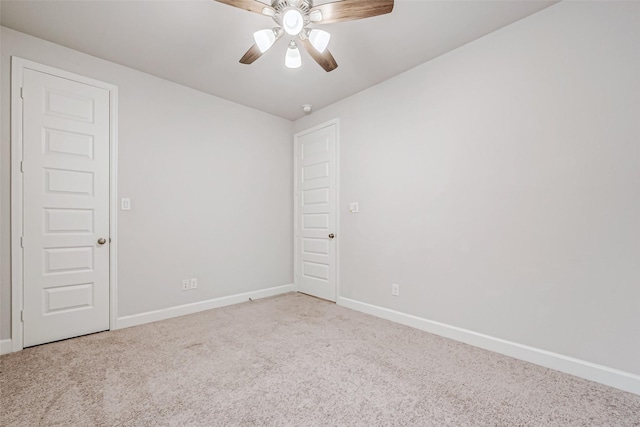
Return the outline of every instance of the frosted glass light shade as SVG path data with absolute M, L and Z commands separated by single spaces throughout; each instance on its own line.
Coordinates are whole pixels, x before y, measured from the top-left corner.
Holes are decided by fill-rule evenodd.
M 322 13 L 321 11 L 316 9 L 317 10 L 312 10 L 309 14 L 310 21 L 313 22 L 318 22 L 322 20 Z
M 304 19 L 302 13 L 297 9 L 288 9 L 284 14 L 282 20 L 282 24 L 285 31 L 290 35 L 298 35 L 302 29 L 304 25 Z
M 262 53 L 266 52 L 274 43 L 276 39 L 275 35 L 273 30 L 269 29 L 266 29 L 255 32 L 253 36 L 257 46 Z
M 301 55 L 299 50 L 296 44 L 292 41 L 289 46 L 285 58 L 285 66 L 289 68 L 299 68 L 301 65 Z
M 312 45 L 317 51 L 321 53 L 325 51 L 329 42 L 331 37 L 329 33 L 322 30 L 314 29 L 309 32 L 309 40 Z

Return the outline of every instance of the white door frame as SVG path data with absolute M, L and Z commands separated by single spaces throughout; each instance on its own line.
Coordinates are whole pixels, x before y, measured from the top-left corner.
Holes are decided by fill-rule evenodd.
M 294 135 L 293 147 L 294 151 L 294 186 L 293 190 L 294 204 L 293 238 L 294 242 L 294 291 L 299 292 L 298 267 L 298 237 L 297 233 L 298 219 L 298 200 L 299 194 L 298 187 L 299 183 L 298 168 L 298 163 L 296 150 L 299 138 L 305 135 L 331 125 L 335 125 L 336 132 L 335 151 L 335 213 L 336 217 L 335 220 L 336 230 L 335 267 L 336 275 L 335 279 L 336 293 L 336 303 L 340 297 L 340 244 L 341 240 L 340 229 L 340 131 L 339 118 L 336 118 L 299 132 Z
M 12 352 L 22 350 L 24 341 L 21 314 L 23 307 L 23 273 L 24 263 L 21 243 L 23 232 L 23 176 L 21 170 L 23 151 L 22 131 L 23 117 L 21 91 L 25 68 L 100 88 L 108 91 L 110 104 L 109 139 L 110 154 L 109 179 L 109 224 L 111 244 L 109 246 L 110 263 L 109 267 L 110 329 L 117 329 L 117 139 L 117 86 L 65 71 L 20 58 L 12 55 L 11 60 L 11 284 L 11 317 L 12 321 L 11 336 Z

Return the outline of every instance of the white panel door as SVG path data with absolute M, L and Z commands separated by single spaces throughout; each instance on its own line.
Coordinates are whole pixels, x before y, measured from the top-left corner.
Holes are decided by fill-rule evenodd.
M 25 68 L 23 78 L 23 212 L 24 301 L 23 314 L 25 347 L 109 329 L 109 92 L 103 89 Z
M 296 136 L 296 201 L 297 205 L 296 232 L 296 249 L 297 253 L 296 280 L 298 291 L 332 301 L 336 301 L 336 218 L 336 138 L 337 126 L 332 124 L 311 132 Z

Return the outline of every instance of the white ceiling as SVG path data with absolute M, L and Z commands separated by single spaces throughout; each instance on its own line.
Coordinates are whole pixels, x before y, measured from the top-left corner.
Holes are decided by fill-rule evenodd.
M 252 32 L 275 25 L 270 18 L 208 0 L 192 1 L 90 1 L 12 1 L 2 0 L 0 22 L 4 26 L 230 100 L 291 120 L 304 116 L 301 104 L 312 104 L 316 110 L 380 82 L 547 7 L 556 1 L 435 1 L 397 0 L 392 14 L 362 20 L 323 25 L 332 36 L 329 48 L 339 65 L 336 70 L 326 74 L 303 50 L 303 66 L 294 70 L 284 68 L 284 58 L 287 42 L 281 40 L 252 65 L 242 65 L 237 61 L 253 43 Z

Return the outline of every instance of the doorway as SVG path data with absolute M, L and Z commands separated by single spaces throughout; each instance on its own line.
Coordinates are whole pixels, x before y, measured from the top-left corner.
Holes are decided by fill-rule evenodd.
M 338 210 L 338 121 L 335 120 L 296 134 L 294 138 L 295 168 L 294 202 L 295 210 L 295 244 L 294 250 L 295 280 L 298 291 L 307 294 L 335 302 L 337 297 L 338 245 L 339 238 L 337 214 Z
M 12 350 L 115 328 L 116 182 L 116 124 L 117 88 L 112 85 L 12 56 Z

